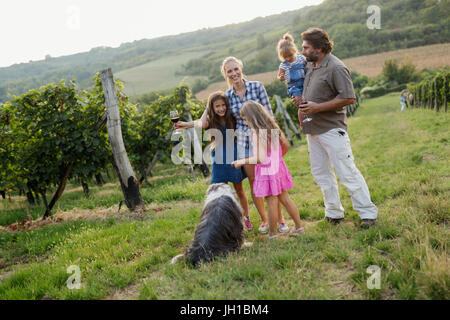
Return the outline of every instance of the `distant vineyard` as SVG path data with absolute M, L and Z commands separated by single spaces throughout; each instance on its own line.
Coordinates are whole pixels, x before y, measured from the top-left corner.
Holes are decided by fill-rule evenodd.
M 437 111 L 442 110 L 447 112 L 447 105 L 450 100 L 450 92 L 449 88 L 450 76 L 450 72 L 436 74 L 434 78 L 428 81 L 423 81 L 416 85 L 409 85 L 408 90 L 413 94 L 414 100 L 413 99 L 414 106 L 426 108 L 433 109 Z

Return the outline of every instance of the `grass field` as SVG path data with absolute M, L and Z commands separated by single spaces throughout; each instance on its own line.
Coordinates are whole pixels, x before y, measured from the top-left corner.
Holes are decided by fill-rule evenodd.
M 414 63 L 417 69 L 421 70 L 425 68 L 434 69 L 449 65 L 450 57 L 450 43 L 445 43 L 398 50 L 369 55 L 345 59 L 343 61 L 349 69 L 371 77 L 375 77 L 381 74 L 385 59 L 396 59 L 400 61 L 407 59 Z M 202 100 L 207 98 L 214 91 L 227 89 L 227 85 L 224 81 L 212 84 L 205 89 L 197 93 L 196 97 Z M 251 81 L 257 80 L 267 85 L 277 79 L 277 71 L 274 71 L 247 76 Z M 245 65 L 244 70 L 245 73 Z
M 190 59 L 199 57 L 207 53 L 207 51 L 193 51 L 177 55 L 173 55 L 155 60 L 143 65 L 121 71 L 115 74 L 115 78 L 123 81 L 125 85 L 124 92 L 131 97 L 153 91 L 157 91 L 175 87 L 177 86 L 183 81 L 188 84 L 192 84 L 193 81 L 198 78 L 205 78 L 207 77 L 189 76 L 180 76 L 175 74 L 175 72 L 182 68 L 180 67 Z
M 270 242 L 255 230 L 248 232 L 246 240 L 253 242 L 253 246 L 195 269 L 182 262 L 170 266 L 170 259 L 184 250 L 196 228 L 209 180 L 200 178 L 193 182 L 186 168 L 160 165 L 155 169 L 151 187 L 144 186 L 141 191 L 147 209 L 144 215 L 134 215 L 123 208 L 117 213 L 121 193 L 119 184 L 111 182 L 100 188 L 92 186 L 90 199 L 85 199 L 80 186 L 70 186 L 57 205 L 55 217 L 49 224 L 26 231 L 11 232 L 4 228 L 0 233 L 0 299 L 450 299 L 449 243 L 450 181 L 450 115 L 422 109 L 408 109 L 401 113 L 397 93 L 378 98 L 365 100 L 355 116 L 349 120 L 349 132 L 356 164 L 366 179 L 374 202 L 379 208 L 378 225 L 365 231 L 358 227 L 359 217 L 353 209 L 347 191 L 340 185 L 341 199 L 346 212 L 346 221 L 335 227 L 324 220 L 323 195 L 311 176 L 305 140 L 298 141 L 284 157 L 296 187 L 288 192 L 297 205 L 307 233 L 295 239 L 285 237 Z M 12 203 L 0 200 L 0 224 L 4 226 L 25 218 L 23 198 L 15 196 Z M 81 271 L 81 290 L 70 290 L 66 287 L 67 267 L 77 264 Z M 372 265 L 381 267 L 381 289 L 367 289 L 367 268 Z M 256 230 L 260 222 L 255 207 L 250 203 L 250 214 Z M 31 210 L 35 217 L 43 214 L 43 208 L 36 207 Z M 248 183 L 244 182 L 246 191 L 249 197 Z M 289 226 L 293 225 L 285 212 Z

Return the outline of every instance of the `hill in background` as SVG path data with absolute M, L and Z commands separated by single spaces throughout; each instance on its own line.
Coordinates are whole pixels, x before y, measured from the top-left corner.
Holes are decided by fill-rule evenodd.
M 450 42 L 443 44 L 437 44 L 412 48 L 385 52 L 357 57 L 343 59 L 343 61 L 350 70 L 373 78 L 381 74 L 385 60 L 394 59 L 401 62 L 410 61 L 416 66 L 417 70 L 428 69 L 437 69 L 445 66 L 449 66 L 450 58 Z M 205 89 L 195 94 L 198 99 L 202 100 L 206 99 L 211 93 L 219 90 L 223 91 L 227 89 L 227 85 L 222 77 L 222 80 L 211 84 Z M 261 73 L 248 76 L 248 80 L 256 80 L 261 82 L 266 85 L 271 83 L 277 79 L 278 70 L 274 71 Z
M 367 54 L 420 46 L 430 44 L 450 42 L 450 0 L 433 1 L 411 0 L 380 0 L 375 3 L 381 8 L 381 29 L 370 30 L 366 27 L 368 0 L 325 0 L 322 4 L 237 24 L 216 28 L 210 28 L 188 33 L 152 39 L 146 39 L 123 44 L 119 48 L 97 47 L 88 52 L 27 63 L 18 64 L 5 68 L 0 68 L 0 102 L 5 101 L 16 95 L 50 82 L 57 82 L 63 79 L 69 80 L 75 77 L 83 88 L 88 86 L 95 72 L 107 67 L 112 67 L 113 71 L 136 88 L 141 79 L 152 79 L 149 83 L 141 88 L 127 89 L 132 94 L 140 94 L 141 90 L 152 91 L 162 89 L 163 84 L 174 87 L 181 78 L 191 82 L 197 78 L 206 80 L 206 84 L 221 80 L 219 66 L 224 57 L 231 55 L 237 56 L 244 61 L 247 75 L 275 70 L 279 63 L 275 50 L 276 43 L 285 31 L 290 31 L 298 41 L 300 33 L 312 26 L 324 28 L 335 42 L 335 54 L 342 58 L 356 57 Z M 168 60 L 173 61 L 174 68 L 159 71 L 149 68 L 149 64 L 158 65 Z M 149 71 L 143 75 L 137 72 L 141 67 Z

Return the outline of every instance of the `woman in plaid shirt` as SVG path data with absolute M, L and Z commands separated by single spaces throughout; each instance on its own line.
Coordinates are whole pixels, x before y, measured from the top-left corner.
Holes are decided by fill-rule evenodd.
M 229 87 L 225 94 L 229 100 L 230 108 L 236 120 L 237 153 L 237 159 L 246 158 L 252 156 L 252 146 L 249 138 L 250 134 L 249 129 L 245 122 L 240 116 L 240 111 L 244 103 L 250 100 L 256 101 L 265 107 L 272 116 L 273 114 L 269 99 L 263 84 L 257 81 L 249 81 L 245 79 L 242 71 L 243 67 L 242 61 L 234 57 L 228 57 L 222 62 L 221 71 L 228 83 Z M 264 198 L 254 196 L 253 185 L 255 174 L 255 164 L 245 164 L 244 169 L 249 179 L 251 193 L 253 201 L 261 217 L 262 223 L 259 229 L 262 233 L 267 233 L 268 229 L 268 222 L 264 204 Z M 278 228 L 279 232 L 287 232 L 289 229 L 285 223 L 281 213 L 281 205 L 279 202 L 278 207 Z M 207 111 L 206 109 L 201 118 L 202 123 L 207 121 Z

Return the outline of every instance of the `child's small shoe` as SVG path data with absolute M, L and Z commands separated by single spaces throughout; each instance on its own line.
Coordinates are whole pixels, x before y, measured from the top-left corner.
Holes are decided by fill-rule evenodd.
M 263 225 L 262 223 L 258 230 L 263 234 L 266 234 L 268 232 L 268 228 L 266 224 L 265 226 L 264 222 Z
M 279 238 L 279 235 L 278 234 L 270 235 L 269 233 L 268 238 L 268 240 L 275 240 Z
M 247 216 L 245 218 L 245 226 L 248 231 L 252 230 L 253 226 L 250 220 L 250 218 L 251 217 Z
M 278 224 L 278 231 L 281 233 L 285 233 L 289 231 L 289 228 L 285 222 L 280 223 L 279 221 Z
M 300 235 L 300 234 L 304 234 L 305 232 L 303 227 L 297 228 L 293 227 L 289 233 L 289 236 L 295 236 L 293 237 Z

